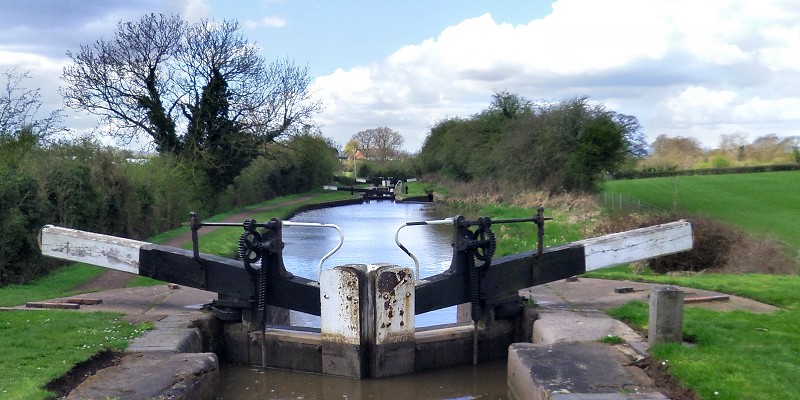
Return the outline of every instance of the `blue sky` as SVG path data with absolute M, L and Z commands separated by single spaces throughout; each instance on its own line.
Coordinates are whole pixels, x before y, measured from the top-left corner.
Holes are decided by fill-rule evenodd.
M 535 101 L 556 101 L 582 95 L 617 112 L 638 117 L 650 142 L 659 135 L 695 137 L 708 148 L 718 145 L 721 135 L 741 134 L 750 140 L 766 134 L 800 135 L 800 2 L 793 0 L 724 0 L 702 1 L 678 0 L 639 0 L 371 1 L 268 0 L 256 1 L 188 0 L 86 0 L 14 1 L 0 0 L 0 70 L 31 71 L 27 87 L 41 87 L 45 111 L 64 106 L 58 93 L 60 70 L 70 62 L 64 53 L 112 34 L 118 20 L 136 20 L 145 13 L 179 13 L 189 22 L 203 18 L 238 19 L 247 38 L 258 45 L 267 59 L 287 57 L 308 67 L 314 78 L 312 89 L 326 108 L 317 118 L 323 133 L 342 145 L 357 131 L 386 125 L 404 135 L 409 152 L 418 150 L 432 125 L 446 117 L 466 117 L 487 108 L 493 92 L 505 90 Z M 70 110 L 68 124 L 78 132 L 94 125 L 91 116 Z

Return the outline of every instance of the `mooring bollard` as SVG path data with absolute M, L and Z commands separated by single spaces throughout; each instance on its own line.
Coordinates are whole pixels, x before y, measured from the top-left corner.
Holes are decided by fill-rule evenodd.
M 664 343 L 682 343 L 683 309 L 684 292 L 680 289 L 672 286 L 662 286 L 651 289 L 650 300 L 648 338 L 648 342 L 651 346 Z

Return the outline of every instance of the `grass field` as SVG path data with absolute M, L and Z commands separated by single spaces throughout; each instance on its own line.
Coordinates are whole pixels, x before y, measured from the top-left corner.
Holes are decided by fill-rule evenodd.
M 645 269 L 644 273 L 635 273 L 626 266 L 586 274 L 592 277 L 623 280 L 638 280 L 700 288 L 743 296 L 778 306 L 782 310 L 769 314 L 754 314 L 741 311 L 731 312 L 717 312 L 693 308 L 685 309 L 683 337 L 693 344 L 689 346 L 674 344 L 656 346 L 650 351 L 656 359 L 664 363 L 678 380 L 706 399 L 757 399 L 798 398 L 800 391 L 792 381 L 800 372 L 796 357 L 800 352 L 800 276 L 789 276 L 754 274 L 734 275 L 712 273 L 687 276 L 656 275 Z M 606 182 L 606 193 L 628 196 L 682 216 L 701 215 L 728 222 L 754 235 L 775 237 L 800 252 L 800 171 L 660 178 Z M 647 328 L 648 304 L 634 302 L 611 311 L 612 315 L 642 329 Z
M 690 176 L 610 181 L 605 184 L 605 192 L 628 195 L 667 211 L 674 211 L 691 215 L 701 215 L 721 219 L 754 234 L 774 236 L 795 249 L 800 249 L 800 171 L 787 171 L 743 174 Z

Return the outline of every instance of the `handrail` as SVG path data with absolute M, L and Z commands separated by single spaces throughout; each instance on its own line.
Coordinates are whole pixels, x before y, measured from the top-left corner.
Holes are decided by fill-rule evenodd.
M 282 225 L 289 227 L 294 226 L 304 227 L 321 228 L 332 228 L 336 230 L 339 234 L 339 242 L 337 246 L 336 246 L 322 257 L 318 265 L 318 277 L 320 277 L 323 266 L 324 261 L 325 261 L 342 247 L 344 240 L 344 236 L 342 231 L 340 227 L 334 224 L 303 222 L 282 221 Z
M 410 226 L 437 225 L 442 225 L 453 224 L 454 219 L 451 217 L 440 220 L 407 222 L 397 228 L 395 234 L 395 241 L 398 246 L 402 250 L 411 257 L 414 262 L 415 266 L 415 275 L 416 279 L 420 279 L 419 270 L 419 262 L 417 258 L 404 246 L 400 243 L 399 238 L 399 233 L 401 229 Z

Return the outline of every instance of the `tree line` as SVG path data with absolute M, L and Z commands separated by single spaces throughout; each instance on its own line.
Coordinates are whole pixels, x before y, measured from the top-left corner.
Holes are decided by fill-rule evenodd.
M 785 164 L 800 164 L 800 136 L 793 136 L 781 137 L 775 134 L 769 134 L 758 137 L 751 141 L 743 133 L 721 134 L 719 146 L 713 149 L 705 149 L 697 139 L 689 137 L 669 137 L 665 135 L 658 136 L 652 144 L 650 153 L 635 166 L 637 170 L 648 172 L 656 172 L 719 168 L 746 167 Z
M 555 103 L 534 103 L 518 95 L 498 91 L 487 109 L 468 118 L 450 118 L 439 122 L 431 130 L 417 158 L 419 171 L 423 173 L 440 172 L 454 179 L 466 182 L 486 180 L 522 189 L 540 190 L 552 193 L 567 191 L 594 191 L 606 173 L 615 171 L 631 160 L 646 155 L 647 145 L 636 117 L 617 113 L 597 104 L 590 103 L 586 97 L 573 98 Z

